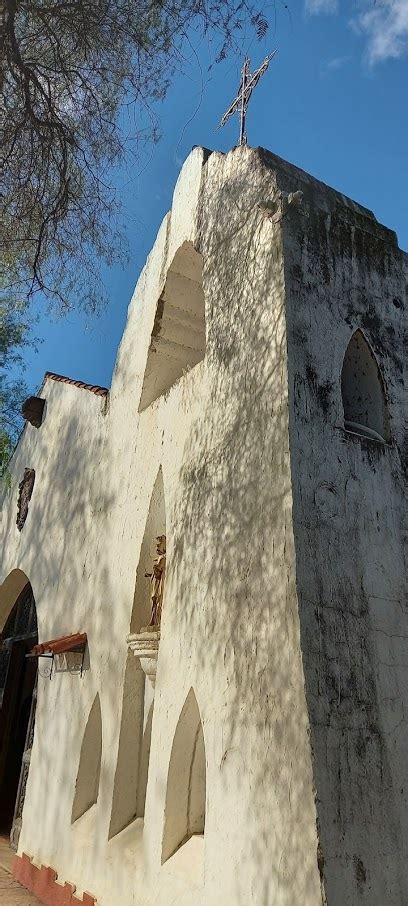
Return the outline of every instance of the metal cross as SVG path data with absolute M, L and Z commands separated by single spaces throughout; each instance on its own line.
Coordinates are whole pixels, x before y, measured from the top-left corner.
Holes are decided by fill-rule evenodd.
M 223 116 L 219 124 L 219 128 L 223 127 L 229 118 L 235 113 L 239 113 L 240 121 L 239 145 L 245 145 L 247 141 L 245 130 L 247 107 L 253 91 L 262 76 L 268 68 L 269 64 L 277 52 L 276 50 L 267 56 L 259 68 L 254 73 L 250 74 L 250 59 L 246 56 L 241 73 L 241 80 L 239 90 L 237 96 Z

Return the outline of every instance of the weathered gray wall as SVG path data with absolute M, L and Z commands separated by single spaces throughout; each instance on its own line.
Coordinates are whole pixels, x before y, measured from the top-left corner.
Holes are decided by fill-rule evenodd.
M 303 659 L 311 729 L 322 871 L 328 906 L 367 904 L 374 906 L 402 906 L 408 902 L 408 724 L 408 612 L 404 589 L 403 539 L 404 535 L 404 312 L 406 304 L 407 258 L 398 248 L 394 234 L 379 225 L 370 213 L 305 175 L 278 163 L 278 183 L 284 191 L 304 190 L 303 204 L 299 212 L 289 208 L 283 218 L 285 276 L 287 299 L 290 432 L 297 580 Z M 343 357 L 354 329 L 362 328 L 376 355 L 385 383 L 390 415 L 392 442 L 388 447 L 345 433 L 340 380 Z

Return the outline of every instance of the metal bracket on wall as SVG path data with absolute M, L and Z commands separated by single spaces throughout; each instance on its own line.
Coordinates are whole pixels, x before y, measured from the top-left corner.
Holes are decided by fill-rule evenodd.
M 41 676 L 51 679 L 53 674 L 54 660 L 56 655 L 72 653 L 82 653 L 80 669 L 80 676 L 82 677 L 83 673 L 85 653 L 87 642 L 87 637 L 85 633 L 65 637 L 48 642 L 36 645 L 30 653 L 26 654 L 26 658 L 45 658 L 52 661 L 50 667 L 45 669 L 42 672 L 38 666 L 38 671 Z
M 39 659 L 41 657 L 52 661 L 50 667 L 45 668 L 41 670 L 38 664 L 38 674 L 44 678 L 49 678 L 51 681 L 54 662 L 54 653 L 49 653 L 35 654 L 29 653 L 24 656 L 27 658 L 35 658 Z

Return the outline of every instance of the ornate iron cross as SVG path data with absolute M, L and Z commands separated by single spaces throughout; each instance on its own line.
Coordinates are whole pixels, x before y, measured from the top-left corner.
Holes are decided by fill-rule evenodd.
M 235 113 L 239 113 L 240 122 L 239 145 L 245 145 L 247 141 L 245 130 L 247 107 L 253 91 L 262 76 L 268 68 L 269 64 L 277 52 L 276 50 L 267 56 L 259 68 L 254 73 L 250 74 L 250 59 L 246 56 L 241 73 L 241 80 L 239 90 L 237 96 L 223 116 L 219 124 L 220 128 L 224 126 L 228 119 Z

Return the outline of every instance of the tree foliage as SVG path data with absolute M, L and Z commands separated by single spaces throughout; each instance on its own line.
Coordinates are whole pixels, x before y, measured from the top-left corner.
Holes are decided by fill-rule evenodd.
M 3 0 L 3 51 L 0 78 L 3 112 L 3 246 L 8 285 L 31 294 L 39 290 L 65 308 L 74 298 L 93 308 L 100 298 L 99 261 L 111 262 L 122 250 L 121 236 L 114 226 L 118 203 L 109 182 L 109 170 L 123 156 L 128 138 L 121 127 L 119 113 L 124 107 L 132 104 L 135 116 L 134 142 L 157 137 L 154 116 L 146 128 L 152 103 L 164 95 L 175 68 L 179 67 L 183 41 L 190 29 L 212 30 L 218 37 L 222 59 L 244 21 L 251 22 L 255 33 L 265 35 L 265 17 L 247 0 L 79 0 Z
M 22 376 L 24 371 L 23 350 L 30 338 L 31 345 L 34 341 L 31 332 L 32 325 L 28 317 L 27 305 L 5 295 L 0 298 L 0 455 L 0 479 L 6 474 L 7 464 L 21 428 L 21 406 L 24 399 L 27 395 L 27 390 Z
M 156 140 L 157 128 L 151 105 L 164 96 L 175 70 L 182 67 L 184 43 L 189 43 L 194 30 L 211 31 L 218 43 L 218 59 L 224 59 L 243 23 L 249 23 L 257 37 L 264 37 L 267 23 L 255 0 L 2 0 L 0 7 L 1 180 L 0 253 L 0 458 L 3 462 L 14 443 L 20 425 L 19 410 L 25 389 L 21 379 L 22 349 L 29 336 L 28 312 L 30 301 L 37 292 L 64 311 L 75 303 L 94 311 L 103 295 L 100 273 L 101 262 L 110 263 L 123 254 L 123 241 L 119 228 L 117 197 L 109 180 L 112 169 L 130 149 L 137 154 L 139 142 Z M 132 111 L 132 134 L 123 130 L 123 110 Z

